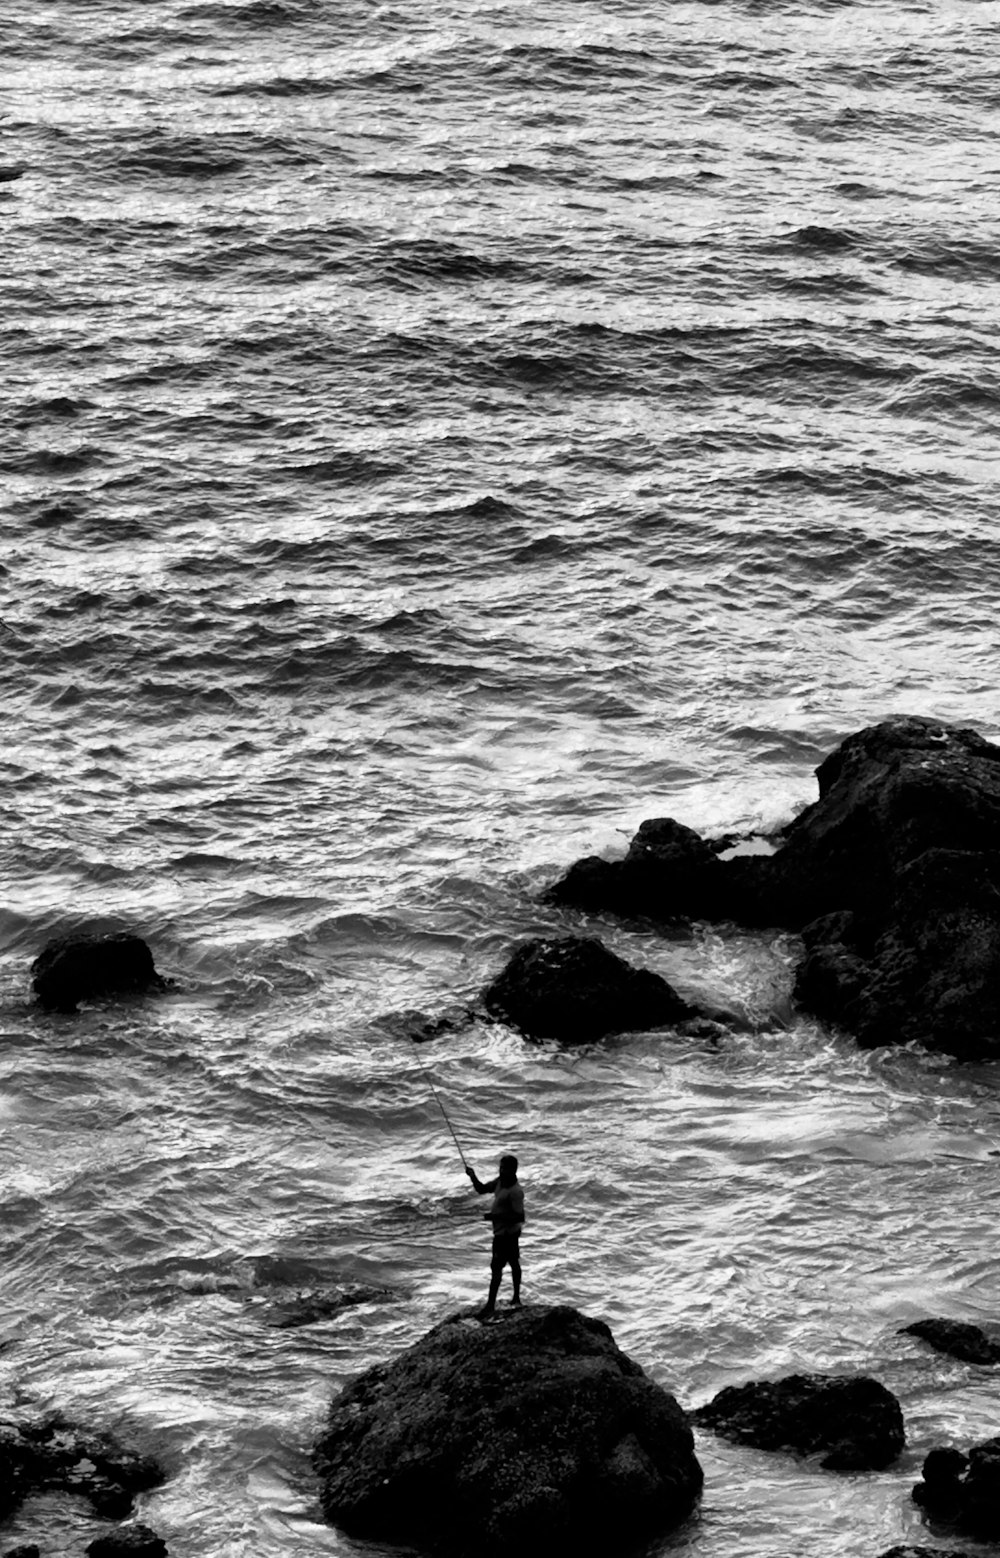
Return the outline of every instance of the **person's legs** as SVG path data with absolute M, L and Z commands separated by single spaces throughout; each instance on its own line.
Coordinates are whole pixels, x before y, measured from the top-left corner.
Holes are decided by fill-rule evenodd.
M 489 1318 L 494 1314 L 495 1304 L 501 1282 L 503 1269 L 508 1257 L 502 1238 L 494 1236 L 491 1264 L 491 1279 L 488 1297 L 486 1305 L 481 1312 L 480 1318 Z
M 521 1279 L 521 1269 L 517 1242 L 515 1239 L 512 1243 L 512 1251 L 509 1262 L 513 1287 L 512 1305 L 516 1307 L 521 1307 L 520 1293 Z

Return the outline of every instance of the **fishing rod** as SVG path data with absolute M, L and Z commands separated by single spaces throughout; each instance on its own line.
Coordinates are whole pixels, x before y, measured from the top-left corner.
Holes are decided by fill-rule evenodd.
M 416 1041 L 413 1040 L 415 1051 L 426 1081 L 436 1101 L 465 1169 L 469 1172 L 469 1166 L 441 1098 L 435 1086 L 429 1070 L 423 1061 Z

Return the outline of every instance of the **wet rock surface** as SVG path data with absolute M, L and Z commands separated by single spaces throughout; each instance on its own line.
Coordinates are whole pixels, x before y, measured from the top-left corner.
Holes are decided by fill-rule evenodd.
M 896 1546 L 880 1555 L 880 1558 L 971 1558 L 971 1555 L 950 1549 L 932 1548 L 904 1544 Z
M 967 1454 L 952 1447 L 937 1448 L 930 1452 L 923 1463 L 922 1481 L 913 1488 L 913 1499 L 932 1521 L 960 1529 L 977 1540 L 993 1542 L 1000 1538 L 1000 1436 L 971 1447 Z
M 625 859 L 609 862 L 599 857 L 588 857 L 578 862 L 545 894 L 549 902 L 587 909 L 655 919 L 666 922 L 691 918 L 715 919 L 723 914 L 730 875 L 719 858 L 719 850 L 690 828 L 670 817 L 643 821 L 631 842 Z
M 580 861 L 546 895 L 556 903 L 670 922 L 680 917 L 730 920 L 749 926 L 779 926 L 801 932 L 806 948 L 796 977 L 795 996 L 802 1008 L 851 1030 L 866 1047 L 913 1041 L 966 1059 L 1000 1056 L 1000 750 L 973 730 L 907 715 L 883 722 L 850 736 L 816 770 L 820 797 L 773 839 L 774 854 L 733 856 L 668 818 L 644 822 L 622 862 Z
M 664 979 L 652 971 L 635 968 L 592 937 L 567 937 L 551 939 L 534 938 L 518 947 L 500 974 L 483 992 L 482 1002 L 487 1013 L 533 1038 L 551 1038 L 566 1042 L 587 1042 L 618 1032 L 641 1031 L 679 1023 L 697 1014 Z
M 858 1470 L 881 1469 L 896 1459 L 906 1444 L 902 1412 L 894 1396 L 880 1382 L 865 1376 L 852 1377 L 809 1374 L 789 1376 L 774 1382 L 755 1382 L 725 1388 L 711 1402 L 690 1414 L 693 1421 L 734 1442 L 766 1450 L 788 1450 L 804 1455 L 822 1454 L 821 1466 L 831 1470 Z
M 48 1010 L 71 1013 L 76 1010 L 80 1001 L 113 995 L 161 991 L 167 988 L 167 982 L 156 971 L 150 949 L 140 937 L 123 933 L 107 935 L 80 935 L 49 942 L 33 963 L 31 969 L 33 990 L 40 1004 Z
M 27 1495 L 51 1488 L 88 1497 L 96 1513 L 112 1519 L 124 1519 L 131 1511 L 136 1493 L 162 1484 L 165 1475 L 157 1461 L 122 1446 L 113 1436 L 82 1430 L 58 1414 L 51 1414 L 33 1423 L 9 1418 L 0 1419 L 0 1518 L 12 1513 Z
M 981 1328 L 971 1323 L 939 1318 L 932 1318 L 915 1322 L 901 1329 L 900 1334 L 914 1336 L 926 1342 L 937 1351 L 952 1356 L 961 1361 L 982 1365 L 1000 1365 L 1000 1342 L 992 1338 Z
M 361 1305 L 399 1303 L 403 1296 L 398 1290 L 364 1284 L 337 1289 L 301 1291 L 286 1295 L 268 1303 L 261 1309 L 261 1317 L 265 1324 L 277 1329 L 291 1329 L 333 1320 L 344 1311 Z
M 89 1558 L 167 1558 L 168 1550 L 164 1541 L 148 1526 L 138 1523 L 119 1531 L 105 1534 L 89 1543 L 85 1550 Z
M 325 1515 L 352 1536 L 426 1545 L 449 1553 L 487 1555 L 611 1554 L 681 1523 L 694 1508 L 703 1480 L 686 1416 L 673 1397 L 616 1347 L 608 1326 L 569 1307 L 531 1307 L 499 1311 L 495 1321 L 482 1325 L 471 1313 L 450 1318 L 393 1361 L 366 1372 L 335 1399 L 314 1453 Z

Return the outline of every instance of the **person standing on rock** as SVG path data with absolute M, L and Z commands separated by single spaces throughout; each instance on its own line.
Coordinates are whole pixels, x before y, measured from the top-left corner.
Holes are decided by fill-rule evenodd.
M 483 1183 L 466 1163 L 466 1171 L 477 1193 L 494 1195 L 492 1205 L 484 1217 L 494 1227 L 491 1261 L 491 1280 L 487 1302 L 479 1317 L 486 1320 L 493 1316 L 504 1267 L 509 1265 L 513 1288 L 512 1305 L 520 1307 L 521 1266 L 519 1256 L 519 1236 L 525 1221 L 524 1193 L 517 1179 L 518 1160 L 510 1154 L 500 1158 L 498 1178 Z

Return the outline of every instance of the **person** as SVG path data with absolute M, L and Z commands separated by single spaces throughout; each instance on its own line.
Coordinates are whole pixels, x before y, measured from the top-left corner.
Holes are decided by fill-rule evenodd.
M 500 1158 L 498 1178 L 483 1183 L 466 1163 L 466 1171 L 477 1193 L 494 1195 L 490 1210 L 483 1215 L 493 1226 L 491 1265 L 491 1279 L 487 1303 L 478 1318 L 485 1320 L 493 1317 L 504 1266 L 510 1267 L 513 1290 L 512 1305 L 521 1308 L 520 1291 L 522 1274 L 519 1256 L 519 1236 L 525 1221 L 524 1193 L 517 1179 L 518 1160 L 508 1153 Z

